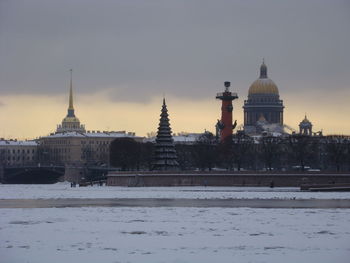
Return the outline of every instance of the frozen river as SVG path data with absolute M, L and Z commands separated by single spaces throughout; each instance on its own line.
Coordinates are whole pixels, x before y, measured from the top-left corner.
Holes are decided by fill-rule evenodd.
M 1 262 L 31 262 L 35 263 L 88 262 L 216 262 L 228 262 L 314 262 L 320 263 L 339 262 L 348 263 L 350 256 L 350 209 L 266 209 L 238 208 L 108 208 L 86 207 L 88 208 L 52 208 L 30 209 L 0 209 L 0 248 Z
M 9 263 L 102 262 L 114 263 L 119 262 L 175 262 L 179 263 L 206 262 L 267 262 L 348 263 L 350 256 L 350 209 L 344 208 L 311 209 L 289 208 L 278 209 L 274 208 L 222 207 L 214 206 L 208 207 L 181 207 L 176 205 L 167 207 L 143 207 L 137 204 L 122 206 L 102 207 L 97 204 L 106 199 L 122 198 L 129 203 L 132 197 L 140 202 L 170 200 L 164 198 L 171 198 L 177 202 L 214 202 L 223 203 L 232 201 L 257 203 L 266 201 L 279 202 L 324 202 L 335 201 L 350 202 L 349 193 L 305 193 L 293 188 L 237 188 L 233 187 L 221 188 L 139 188 L 95 187 L 73 188 L 66 184 L 53 185 L 0 185 L 1 202 L 26 202 L 30 201 L 45 202 L 58 202 L 64 200 L 73 200 L 80 202 L 95 200 L 96 204 L 85 207 L 43 208 L 0 208 L 0 262 Z

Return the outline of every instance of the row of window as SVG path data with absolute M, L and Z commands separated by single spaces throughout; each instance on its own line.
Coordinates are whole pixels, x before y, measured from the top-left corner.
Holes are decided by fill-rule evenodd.
M 70 148 L 54 148 L 49 150 L 51 151 L 49 152 L 54 153 L 68 153 L 72 152 L 70 150 Z
M 46 139 L 45 144 L 56 144 L 61 145 L 70 144 L 71 141 L 69 140 L 47 140 Z
M 109 145 L 109 141 L 96 141 L 96 144 L 101 145 Z M 83 145 L 87 144 L 87 141 L 81 141 L 82 146 Z M 88 141 L 89 144 L 95 144 L 95 141 Z
M 17 161 L 15 160 L 19 161 L 23 160 L 22 161 L 28 160 L 26 161 L 31 161 L 35 160 L 34 156 L 26 156 L 28 157 L 22 156 L 22 158 L 19 156 L 15 157 L 17 156 L 12 156 L 12 159 L 9 155 L 7 159 L 9 161 L 13 160 L 11 161 Z
M 31 149 L 24 150 L 26 149 L 19 150 L 21 149 L 11 149 L 13 150 L 7 149 L 8 150 L 4 149 L 1 149 L 1 153 L 4 154 L 7 152 L 9 154 L 17 154 L 15 153 L 20 154 L 20 153 L 25 154 L 27 153 L 28 154 L 32 153 L 33 154 L 35 153 L 35 149 L 33 149 L 29 150 Z

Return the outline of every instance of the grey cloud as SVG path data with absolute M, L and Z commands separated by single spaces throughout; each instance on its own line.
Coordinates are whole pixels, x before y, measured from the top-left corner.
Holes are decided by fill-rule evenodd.
M 350 5 L 344 1 L 219 1 L 194 0 L 190 1 L 147 1 L 135 0 L 107 1 L 75 1 L 65 0 L 57 1 L 31 0 L 5 1 L 0 1 L 0 94 L 61 94 L 68 89 L 69 68 L 74 68 L 74 84 L 77 93 L 90 93 L 100 89 L 112 89 L 111 98 L 115 100 L 132 101 L 146 101 L 152 96 L 166 94 L 195 99 L 211 97 L 221 88 L 224 80 L 231 80 L 234 88 L 244 97 L 250 84 L 257 76 L 262 57 L 266 58 L 270 76 L 285 93 L 301 92 L 306 88 L 322 91 L 331 88 L 346 87 L 350 70 L 350 36 L 347 32 L 350 25 Z

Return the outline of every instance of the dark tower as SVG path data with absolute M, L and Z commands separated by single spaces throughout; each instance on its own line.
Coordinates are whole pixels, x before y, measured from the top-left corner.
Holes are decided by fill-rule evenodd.
M 221 114 L 221 120 L 216 124 L 217 128 L 220 132 L 220 141 L 222 142 L 226 140 L 228 138 L 232 136 L 233 128 L 232 116 L 233 108 L 232 101 L 238 98 L 237 93 L 233 93 L 229 91 L 230 84 L 231 83 L 227 81 L 225 82 L 224 83 L 225 87 L 225 91 L 221 93 L 217 93 L 216 98 L 221 100 L 222 101 Z
M 163 102 L 157 136 L 156 138 L 155 153 L 153 165 L 153 170 L 177 170 L 179 165 L 177 161 L 177 156 L 175 148 L 173 139 L 171 134 L 171 130 L 169 121 L 167 107 L 164 98 Z

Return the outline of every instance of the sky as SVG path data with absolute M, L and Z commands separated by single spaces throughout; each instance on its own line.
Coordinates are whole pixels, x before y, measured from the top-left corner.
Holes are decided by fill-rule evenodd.
M 0 137 L 25 139 L 44 136 L 55 130 L 67 113 L 69 85 L 69 69 L 73 69 L 74 104 L 76 115 L 88 130 L 127 130 L 142 136 L 157 129 L 163 96 L 166 97 L 173 132 L 192 132 L 215 131 L 214 125 L 220 116 L 220 101 L 215 100 L 216 93 L 224 90 L 223 81 L 231 81 L 231 88 L 240 98 L 234 102 L 234 117 L 241 126 L 243 119 L 243 104 L 247 96 L 249 87 L 257 77 L 263 57 L 268 67 L 268 75 L 276 83 L 285 106 L 284 122 L 296 130 L 305 113 L 314 125 L 314 131 L 322 130 L 326 134 L 350 134 L 350 91 L 349 86 L 350 64 L 350 1 L 342 0 L 264 0 L 218 0 L 214 1 L 202 0 L 59 0 L 0 0 Z

